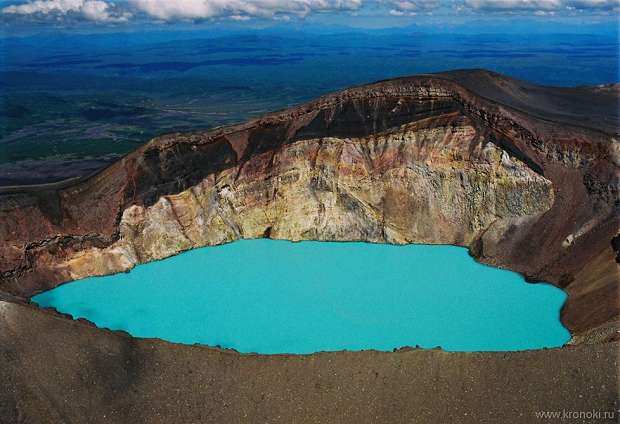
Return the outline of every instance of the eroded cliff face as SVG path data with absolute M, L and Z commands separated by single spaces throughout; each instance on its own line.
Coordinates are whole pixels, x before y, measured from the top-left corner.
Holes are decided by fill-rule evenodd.
M 388 81 L 343 92 L 245 124 L 204 133 L 174 134 L 156 139 L 94 177 L 78 183 L 7 191 L 0 198 L 2 274 L 0 289 L 23 298 L 67 280 L 127 270 L 138 263 L 163 258 L 193 247 L 218 244 L 241 238 L 269 237 L 286 239 L 355 240 L 395 243 L 447 243 L 468 246 L 478 260 L 519 271 L 534 279 L 548 280 L 568 291 L 569 300 L 563 312 L 563 321 L 574 333 L 585 334 L 607 324 L 618 317 L 618 270 L 611 242 L 617 231 L 618 161 L 617 142 L 606 126 L 602 129 L 566 124 L 581 113 L 577 106 L 568 109 L 557 106 L 545 117 L 540 105 L 529 111 L 505 103 L 511 92 L 521 90 L 501 81 L 501 100 L 478 96 L 470 80 L 452 74 Z M 563 103 L 573 94 L 560 92 Z M 555 92 L 549 90 L 546 100 L 554 99 Z
M 550 182 L 478 134 L 466 117 L 453 113 L 400 126 L 392 130 L 362 138 L 340 138 L 332 137 L 296 141 L 278 150 L 254 156 L 242 165 L 224 170 L 177 194 L 163 196 L 152 206 L 131 206 L 123 211 L 119 240 L 105 250 L 95 248 L 82 252 L 59 265 L 67 270 L 69 280 L 89 275 L 123 271 L 139 262 L 163 258 L 194 247 L 218 244 L 237 239 L 267 237 L 292 240 L 359 240 L 387 243 L 439 243 L 467 245 L 493 222 L 510 218 L 524 218 L 545 212 L 553 204 L 553 190 Z

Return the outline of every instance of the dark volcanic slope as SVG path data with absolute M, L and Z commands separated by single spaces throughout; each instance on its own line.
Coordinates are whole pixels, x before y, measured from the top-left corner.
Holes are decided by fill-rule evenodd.
M 332 423 L 336 424 L 389 423 L 511 423 L 562 422 L 558 419 L 536 419 L 536 412 L 597 411 L 610 413 L 618 408 L 618 392 L 615 385 L 618 343 L 581 346 L 569 349 L 507 353 L 450 353 L 434 350 L 413 350 L 385 353 L 371 351 L 324 353 L 307 356 L 269 356 L 243 355 L 194 346 L 173 345 L 159 341 L 131 339 L 23 306 L 0 302 L 0 350 L 4 364 L 0 369 L 0 422 L 5 423 L 217 423 Z M 574 422 L 612 422 L 616 420 L 591 419 Z
M 483 70 L 471 71 L 470 70 L 446 72 L 440 76 L 456 82 L 469 90 L 494 102 L 499 103 L 543 119 L 573 126 L 580 126 L 604 131 L 610 134 L 618 134 L 620 118 L 620 88 L 618 84 L 594 87 L 560 88 L 541 87 L 527 82 L 517 80 Z
M 383 203 L 371 207 L 371 213 L 393 218 L 392 229 L 410 225 L 431 228 L 423 234 L 401 235 L 398 242 L 438 242 L 471 245 L 473 254 L 483 261 L 507 267 L 534 279 L 549 281 L 567 290 L 570 296 L 562 320 L 575 333 L 582 333 L 618 317 L 618 271 L 611 242 L 618 229 L 617 211 L 619 151 L 612 122 L 617 122 L 617 91 L 581 88 L 573 89 L 539 87 L 483 71 L 461 71 L 452 73 L 396 79 L 353 88 L 286 111 L 275 113 L 247 123 L 204 133 L 174 134 L 157 138 L 95 176 L 82 181 L 29 188 L 8 188 L 0 196 L 0 257 L 0 290 L 24 297 L 78 276 L 118 271 L 128 257 L 87 259 L 96 264 L 88 271 L 74 269 L 76 255 L 106 248 L 118 240 L 121 217 L 134 204 L 148 209 L 166 195 L 178 193 L 234 170 L 231 187 L 245 182 L 255 186 L 238 190 L 235 196 L 249 198 L 259 190 L 255 184 L 283 172 L 275 157 L 292 154 L 294 148 L 306 149 L 298 158 L 315 156 L 325 137 L 358 139 L 368 168 L 373 175 L 387 175 L 388 167 L 428 165 L 430 171 L 444 179 L 446 169 L 464 169 L 472 175 L 454 177 L 468 182 L 479 176 L 476 166 L 487 166 L 483 146 L 491 143 L 553 184 L 552 206 L 546 213 L 533 213 L 541 198 L 527 193 L 539 193 L 541 188 L 508 191 L 505 208 L 521 208 L 529 218 L 500 218 L 496 224 L 485 218 L 487 201 L 458 206 L 474 212 L 466 216 L 446 217 L 440 212 L 429 213 L 416 202 L 417 187 L 407 187 L 407 180 L 383 195 Z M 402 166 L 408 147 L 388 148 L 382 157 L 370 143 L 377 134 L 404 131 L 402 125 L 412 125 L 422 141 L 414 141 L 413 165 Z M 464 187 L 455 199 L 473 196 L 482 190 L 492 197 L 501 187 Z M 314 231 L 298 237 L 341 239 L 348 235 Z M 375 237 L 371 228 L 353 237 L 390 242 L 389 235 Z M 175 252 L 144 255 L 139 246 L 134 246 L 138 260 L 166 256 Z M 189 243 L 185 248 L 216 242 L 209 237 Z M 533 177 L 528 177 L 514 187 L 525 187 Z M 340 160 L 334 156 L 330 161 L 338 168 Z M 313 161 L 314 172 L 325 172 Z M 431 143 L 439 153 L 433 153 L 425 143 Z M 247 237 L 236 230 L 234 238 Z M 265 232 L 276 223 L 265 223 Z M 520 190 L 526 198 L 515 198 Z M 455 219 L 462 223 L 449 226 Z M 358 172 L 359 166 L 346 172 Z M 448 226 L 446 232 L 437 226 Z
M 46 186 L 0 188 L 0 422 L 489 422 L 536 422 L 535 411 L 609 411 L 617 409 L 617 382 L 618 256 L 618 90 L 614 87 L 564 89 L 535 86 L 483 71 L 463 71 L 390 80 L 347 90 L 247 123 L 203 133 L 161 136 L 91 178 Z M 561 319 L 574 335 L 574 345 L 557 350 L 504 353 L 451 353 L 432 351 L 334 353 L 303 356 L 255 356 L 132 338 L 108 332 L 22 303 L 35 293 L 76 278 L 127 270 L 139 263 L 175 254 L 181 250 L 238 239 L 264 236 L 273 238 L 451 243 L 468 246 L 476 259 L 524 273 L 529 279 L 551 281 L 570 294 Z

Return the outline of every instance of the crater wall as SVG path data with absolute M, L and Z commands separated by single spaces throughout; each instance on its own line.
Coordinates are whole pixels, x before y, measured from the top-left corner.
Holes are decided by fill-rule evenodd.
M 618 169 L 620 150 L 612 125 L 618 98 L 614 91 L 541 88 L 479 70 L 390 80 L 348 90 L 243 124 L 211 131 L 161 136 L 99 173 L 83 180 L 49 185 L 0 189 L 1 291 L 24 298 L 72 279 L 126 270 L 142 262 L 163 258 L 187 249 L 245 238 L 265 237 L 291 239 L 350 240 L 395 243 L 444 243 L 468 246 L 477 260 L 523 273 L 529 280 L 546 280 L 568 291 L 569 298 L 561 318 L 579 342 L 595 331 L 599 341 L 615 337 L 608 324 L 618 318 L 618 266 L 612 241 L 618 230 Z

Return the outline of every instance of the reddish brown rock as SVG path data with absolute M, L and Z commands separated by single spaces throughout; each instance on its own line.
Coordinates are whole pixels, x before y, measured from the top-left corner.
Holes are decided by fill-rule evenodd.
M 540 87 L 484 71 L 465 71 L 392 80 L 354 88 L 240 125 L 202 133 L 162 135 L 94 176 L 53 185 L 0 188 L 0 422 L 336 422 L 340 423 L 383 422 L 546 422 L 537 412 L 617 413 L 618 385 L 618 164 L 618 90 L 616 86 L 568 89 Z M 467 246 L 478 260 L 524 273 L 528 279 L 549 281 L 569 292 L 561 320 L 573 333 L 572 345 L 561 349 L 502 353 L 449 353 L 436 350 L 404 349 L 390 354 L 370 351 L 304 355 L 240 355 L 236 352 L 132 338 L 23 303 L 33 294 L 76 278 L 119 271 L 190 248 L 250 237 L 335 240 L 364 240 L 394 243 L 449 243 Z
M 430 242 L 468 245 L 479 260 L 518 271 L 530 279 L 550 281 L 570 293 L 561 318 L 575 335 L 618 318 L 618 269 L 611 240 L 617 233 L 618 165 L 620 153 L 616 139 L 618 91 L 598 88 L 563 89 L 539 87 L 483 71 L 466 71 L 385 81 L 351 89 L 244 124 L 203 133 L 175 134 L 159 137 L 96 175 L 79 181 L 42 186 L 4 188 L 0 196 L 1 290 L 26 298 L 59 283 L 84 276 L 119 271 L 146 260 L 165 257 L 185 249 L 245 237 L 259 237 L 267 233 L 272 237 L 300 239 L 358 239 L 385 242 Z

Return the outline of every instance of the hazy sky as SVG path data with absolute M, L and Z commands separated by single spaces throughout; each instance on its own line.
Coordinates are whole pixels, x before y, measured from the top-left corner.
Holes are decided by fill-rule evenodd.
M 150 24 L 179 24 L 212 25 L 226 23 L 241 26 L 264 25 L 272 23 L 290 23 L 339 24 L 353 26 L 383 27 L 435 23 L 456 24 L 469 21 L 489 20 L 532 19 L 541 25 L 565 22 L 582 23 L 612 22 L 618 19 L 620 8 L 620 0 L 0 0 L 0 17 L 4 28 L 18 28 L 22 26 L 77 27 L 92 26 L 116 28 Z

